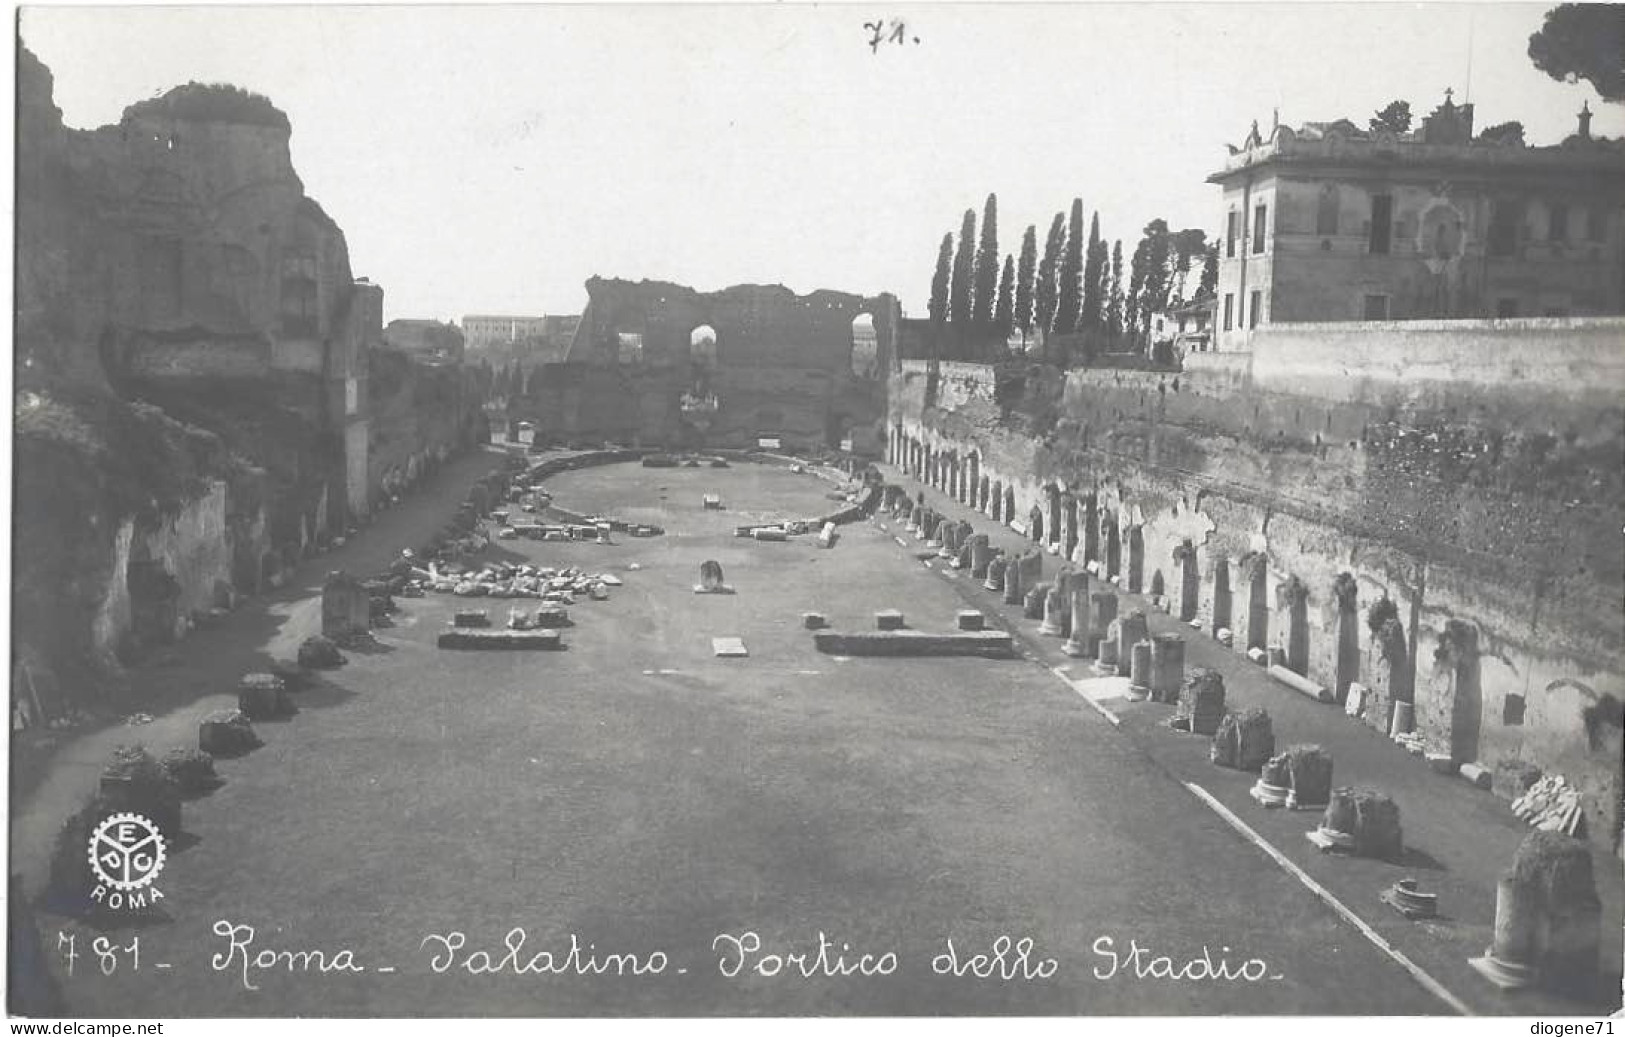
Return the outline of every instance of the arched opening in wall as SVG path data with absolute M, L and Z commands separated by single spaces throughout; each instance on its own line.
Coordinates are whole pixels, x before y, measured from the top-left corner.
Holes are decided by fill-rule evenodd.
M 1229 564 L 1226 559 L 1220 559 L 1215 562 L 1212 616 L 1212 631 L 1215 635 L 1221 630 L 1230 628 L 1232 600 L 1230 585 Z
M 1121 576 L 1121 546 L 1120 533 L 1115 516 L 1108 513 L 1103 518 L 1102 523 L 1104 527 L 1106 540 L 1105 551 L 1106 574 L 1108 578 Z
M 1450 695 L 1450 734 L 1452 755 L 1461 760 L 1478 760 L 1480 727 L 1482 719 L 1482 693 L 1480 683 L 1480 660 L 1477 629 L 1472 625 L 1458 620 L 1449 620 L 1439 638 L 1434 661 L 1435 681 L 1447 683 Z
M 1149 590 L 1150 595 L 1156 598 L 1162 597 L 1165 593 L 1165 584 L 1163 574 L 1160 568 L 1154 569 L 1150 583 Z
M 1057 486 L 1051 485 L 1045 488 L 1048 507 L 1047 524 L 1047 542 L 1051 544 L 1060 544 L 1062 521 L 1061 492 Z
M 1287 613 L 1286 666 L 1300 675 L 1308 675 L 1309 644 L 1308 613 L 1307 605 L 1308 590 L 1297 577 L 1293 575 L 1282 588 Z
M 1007 486 L 1005 489 L 1004 500 L 1004 521 L 1008 522 L 1014 519 L 1016 506 L 1015 499 L 1012 487 Z
M 1359 678 L 1361 650 L 1359 635 L 1360 621 L 1358 607 L 1358 585 L 1351 573 L 1343 572 L 1335 578 L 1333 588 L 1336 610 L 1336 626 L 1337 648 L 1334 688 L 1336 699 L 1340 704 L 1346 701 L 1349 686 Z
M 1187 622 L 1197 617 L 1200 582 L 1197 553 L 1193 545 L 1186 541 L 1180 556 L 1180 580 L 1181 584 L 1179 614 L 1180 621 Z
M 144 647 L 167 643 L 174 639 L 179 612 L 180 585 L 161 560 L 153 560 L 144 541 L 138 538 L 132 541 L 126 572 L 126 584 L 129 596 L 130 616 L 130 647 L 138 652 Z
M 1044 543 L 1044 514 L 1038 505 L 1034 503 L 1029 513 L 1029 534 L 1034 543 Z
M 717 333 L 710 324 L 702 324 L 692 330 L 690 334 L 689 357 L 691 365 L 695 368 L 696 377 L 714 370 L 717 362 Z
M 1247 561 L 1248 572 L 1247 607 L 1248 628 L 1246 648 L 1264 650 L 1268 648 L 1270 606 L 1267 597 L 1268 565 L 1265 555 L 1253 555 Z
M 1084 501 L 1083 528 L 1084 558 L 1085 563 L 1100 559 L 1098 499 L 1095 494 L 1090 493 Z
M 851 328 L 851 369 L 854 376 L 860 379 L 875 379 L 879 372 L 878 339 L 875 329 L 873 315 L 866 313 L 860 313 L 854 318 Z
M 1139 593 L 1142 587 L 1144 559 L 1144 545 L 1142 529 L 1138 526 L 1133 526 L 1129 532 L 1129 552 L 1127 588 L 1130 593 Z
M 1079 540 L 1079 524 L 1081 508 L 1079 500 L 1070 493 L 1063 497 L 1063 541 L 1062 545 L 1063 557 L 1069 561 L 1073 559 Z

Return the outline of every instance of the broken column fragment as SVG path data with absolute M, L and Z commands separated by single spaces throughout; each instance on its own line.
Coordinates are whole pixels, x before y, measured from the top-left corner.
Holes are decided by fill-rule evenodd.
M 1242 713 L 1230 712 L 1223 717 L 1214 736 L 1209 758 L 1218 765 L 1250 772 L 1259 771 L 1274 753 L 1274 739 L 1271 720 L 1267 711 L 1261 708 L 1251 708 Z
M 1184 661 L 1184 640 L 1177 634 L 1160 634 L 1151 638 L 1152 642 L 1150 689 L 1152 700 L 1170 704 L 1176 703 L 1183 679 Z
M 1180 690 L 1175 716 L 1185 721 L 1184 729 L 1196 734 L 1211 736 L 1215 734 L 1225 714 L 1225 689 L 1222 675 L 1218 671 L 1198 666 L 1186 676 Z
M 1596 890 L 1591 850 L 1584 841 L 1558 833 L 1535 831 L 1526 836 L 1515 854 L 1512 865 L 1498 880 L 1493 942 L 1482 957 L 1469 961 L 1478 972 L 1502 989 L 1517 989 L 1537 984 L 1582 997 L 1593 994 L 1597 985 L 1601 903 Z
M 719 563 L 714 560 L 708 560 L 700 566 L 700 576 L 701 582 L 693 588 L 695 594 L 734 594 L 733 588 L 725 582 L 722 568 Z

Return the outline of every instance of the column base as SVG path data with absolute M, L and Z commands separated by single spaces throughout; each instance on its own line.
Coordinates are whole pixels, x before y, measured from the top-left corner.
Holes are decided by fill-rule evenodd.
M 1468 963 L 1472 968 L 1494 985 L 1503 990 L 1522 990 L 1534 985 L 1539 981 L 1539 973 L 1535 967 L 1497 959 L 1492 949 L 1487 949 L 1483 957 L 1469 959 Z

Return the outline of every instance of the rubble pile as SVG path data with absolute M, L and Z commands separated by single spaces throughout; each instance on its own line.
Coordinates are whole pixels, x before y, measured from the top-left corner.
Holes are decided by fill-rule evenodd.
M 1511 808 L 1514 815 L 1538 830 L 1582 837 L 1585 831 L 1585 816 L 1580 789 L 1569 784 L 1563 776 L 1548 774 L 1538 779 L 1524 794 L 1513 801 Z

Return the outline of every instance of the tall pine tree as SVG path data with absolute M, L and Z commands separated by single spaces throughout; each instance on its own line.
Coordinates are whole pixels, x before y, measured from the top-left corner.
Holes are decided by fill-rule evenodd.
M 982 222 L 980 244 L 975 258 L 973 316 L 973 322 L 978 330 L 987 328 L 993 323 L 999 268 L 997 229 L 997 203 L 995 194 L 990 193 L 986 199 Z
M 973 315 L 973 277 L 976 239 L 976 215 L 973 209 L 967 209 L 964 214 L 957 249 L 953 262 L 950 286 L 950 319 L 958 348 L 954 356 L 962 357 L 964 344 L 969 340 Z
M 1001 344 L 1009 338 L 1015 326 L 1014 307 L 1015 273 L 1015 262 L 1013 256 L 1007 254 L 1004 261 L 1001 278 L 999 283 L 996 306 L 993 319 L 994 330 L 998 336 Z
M 1069 230 L 1062 262 L 1060 267 L 1055 329 L 1058 334 L 1068 334 L 1077 330 L 1082 303 L 1084 245 L 1081 198 L 1075 198 L 1072 203 Z
M 1103 325 L 1105 274 L 1108 256 L 1107 247 L 1100 237 L 1098 211 L 1092 217 L 1083 273 L 1083 291 L 1080 330 L 1097 336 Z
M 1022 331 L 1024 345 L 1034 326 L 1034 285 L 1037 261 L 1036 227 L 1029 224 L 1024 234 L 1017 271 L 1014 306 L 1014 325 Z
M 1057 305 L 1057 284 L 1061 251 L 1064 247 L 1065 231 L 1065 215 L 1057 212 L 1049 230 L 1042 258 L 1037 269 L 1034 297 L 1036 310 L 1035 325 L 1038 334 L 1047 341 L 1054 327 Z

